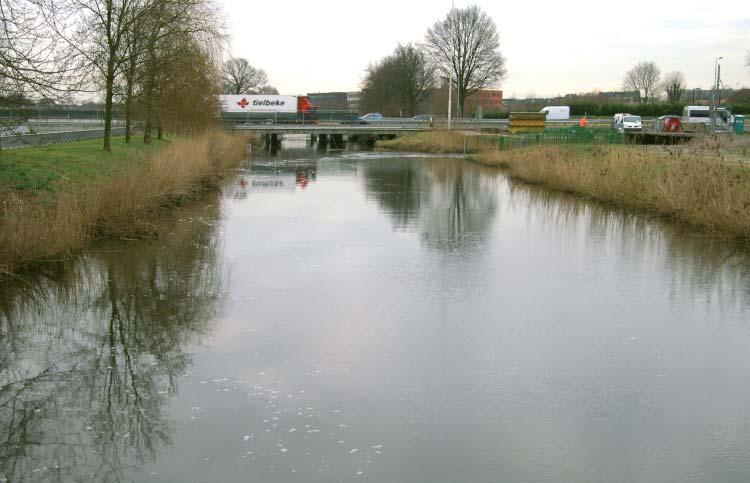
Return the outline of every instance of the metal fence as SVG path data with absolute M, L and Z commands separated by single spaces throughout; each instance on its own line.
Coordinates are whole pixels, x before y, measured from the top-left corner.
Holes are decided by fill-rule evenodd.
M 504 151 L 544 144 L 579 144 L 592 145 L 597 144 L 601 145 L 622 144 L 625 142 L 625 136 L 613 129 L 596 129 L 572 127 L 573 128 L 550 128 L 543 130 L 517 133 L 512 136 L 500 136 L 498 139 L 498 149 Z
M 51 119 L 85 119 L 104 120 L 104 110 L 101 108 L 91 107 L 65 106 L 25 106 L 23 107 L 13 108 L 5 107 L 0 109 L 0 119 L 7 120 Z M 125 116 L 120 109 L 114 108 L 112 114 L 112 118 L 121 118 Z
M 104 129 L 87 130 L 43 133 L 35 134 L 20 134 L 0 137 L 0 149 L 10 149 L 73 141 L 79 140 L 100 138 L 104 136 Z M 112 128 L 112 135 L 125 135 L 124 128 Z

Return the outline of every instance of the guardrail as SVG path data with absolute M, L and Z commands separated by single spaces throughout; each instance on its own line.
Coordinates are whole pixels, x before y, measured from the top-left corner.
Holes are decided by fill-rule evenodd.
M 404 128 L 419 129 L 438 128 L 445 129 L 449 125 L 446 118 L 434 118 L 430 121 L 407 118 L 384 118 L 380 120 L 363 122 L 356 120 L 349 121 L 316 119 L 312 121 L 302 119 L 294 121 L 276 121 L 272 119 L 264 120 L 260 119 L 256 120 L 224 120 L 225 126 L 230 128 L 235 127 L 246 130 L 249 126 L 338 126 L 364 126 L 390 128 Z M 458 130 L 486 130 L 503 132 L 508 130 L 509 119 L 476 119 L 458 118 L 451 120 L 451 128 Z M 572 119 L 568 120 L 547 120 L 546 124 L 548 128 L 578 127 L 581 119 Z M 595 128 L 612 128 L 612 121 L 608 119 L 587 119 L 587 126 Z M 653 128 L 654 120 L 643 120 L 643 126 L 644 130 Z
M 0 149 L 11 149 L 35 146 L 80 140 L 100 138 L 104 136 L 104 129 L 88 129 L 90 130 L 69 131 L 65 131 L 31 134 L 17 134 L 0 137 Z M 112 128 L 112 135 L 125 135 L 125 129 L 123 128 Z

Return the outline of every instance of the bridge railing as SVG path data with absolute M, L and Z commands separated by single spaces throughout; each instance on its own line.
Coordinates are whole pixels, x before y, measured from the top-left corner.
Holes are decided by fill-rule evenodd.
M 276 121 L 272 119 L 240 120 L 224 119 L 226 129 L 245 129 L 265 126 L 269 128 L 287 126 L 306 126 L 331 127 L 340 126 L 344 127 L 365 126 L 372 128 L 413 129 L 448 129 L 448 119 L 435 117 L 430 120 L 423 120 L 408 118 L 400 118 L 390 117 L 375 121 L 343 120 L 322 120 L 318 119 L 313 121 L 301 120 Z M 451 120 L 451 129 L 458 130 L 492 132 L 508 132 L 510 122 L 506 119 L 484 119 L 480 120 L 469 118 L 457 118 Z M 552 129 L 578 127 L 581 119 L 571 119 L 567 120 L 546 120 L 546 128 Z M 612 127 L 611 119 L 587 119 L 588 128 L 601 128 L 608 129 Z M 652 129 L 654 121 L 643 119 L 643 131 Z

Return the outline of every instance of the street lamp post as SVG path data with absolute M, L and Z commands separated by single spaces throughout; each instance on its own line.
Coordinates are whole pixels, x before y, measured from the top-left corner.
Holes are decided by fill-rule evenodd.
M 716 98 L 718 87 L 718 62 L 723 59 L 723 55 L 715 59 L 714 85 L 714 89 L 712 89 L 711 103 L 710 112 L 710 130 L 713 135 L 716 131 Z

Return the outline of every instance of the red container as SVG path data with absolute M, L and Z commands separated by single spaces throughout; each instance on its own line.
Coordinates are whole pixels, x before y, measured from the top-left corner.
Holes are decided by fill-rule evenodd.
M 672 116 L 666 117 L 666 115 L 663 119 L 659 118 L 662 122 L 661 131 L 664 132 L 682 132 L 682 127 L 680 118 L 676 116 Z

